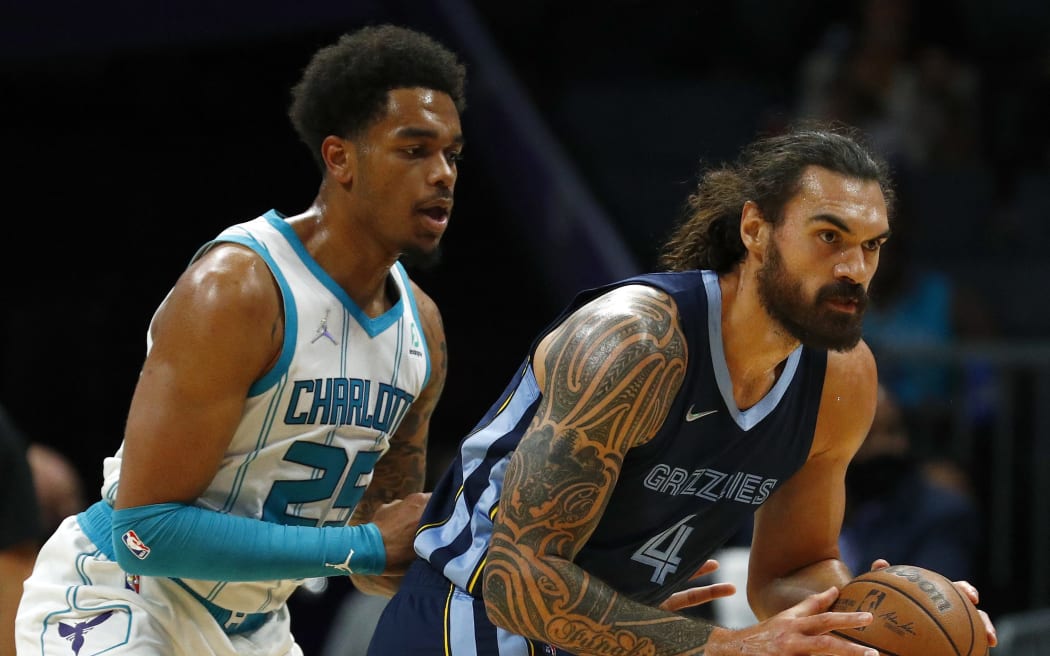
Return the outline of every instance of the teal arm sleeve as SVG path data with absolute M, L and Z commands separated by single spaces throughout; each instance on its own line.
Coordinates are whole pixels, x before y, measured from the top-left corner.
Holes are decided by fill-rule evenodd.
M 111 533 L 116 560 L 127 573 L 134 574 L 225 581 L 245 581 L 304 578 L 352 574 L 380 574 L 385 568 L 386 553 L 379 530 L 374 524 L 333 527 L 290 526 L 226 514 L 177 503 L 163 503 L 113 511 Z

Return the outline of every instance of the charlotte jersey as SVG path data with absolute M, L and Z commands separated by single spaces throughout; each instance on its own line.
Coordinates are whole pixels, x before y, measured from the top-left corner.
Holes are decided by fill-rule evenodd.
M 390 283 L 400 299 L 385 313 L 375 318 L 368 317 L 311 257 L 285 218 L 272 210 L 259 218 L 228 228 L 197 252 L 194 261 L 217 243 L 241 243 L 264 259 L 281 291 L 286 332 L 278 363 L 251 387 L 239 425 L 214 479 L 195 505 L 211 510 L 291 525 L 317 526 L 345 524 L 371 479 L 375 463 L 389 447 L 389 439 L 429 377 L 429 355 L 408 277 L 399 263 L 391 270 Z M 183 579 L 183 585 L 219 607 L 247 613 L 265 612 L 281 606 L 299 581 L 221 582 Z M 114 456 L 104 461 L 103 499 L 112 502 L 116 495 L 123 444 Z
M 782 483 L 803 465 L 811 447 L 826 369 L 826 352 L 799 347 L 790 355 L 777 382 L 761 401 L 743 412 L 735 404 L 721 336 L 721 297 L 717 276 L 710 271 L 646 274 L 581 294 L 532 345 L 528 358 L 502 395 L 470 435 L 461 442 L 457 458 L 436 487 L 424 515 L 415 546 L 417 553 L 458 587 L 480 597 L 479 583 L 509 457 L 528 427 L 541 396 L 529 361 L 539 340 L 571 312 L 612 287 L 638 283 L 658 287 L 674 297 L 688 346 L 688 370 L 665 422 L 651 441 L 628 452 L 608 507 L 574 562 L 623 594 L 643 603 L 658 604 L 690 577 Z

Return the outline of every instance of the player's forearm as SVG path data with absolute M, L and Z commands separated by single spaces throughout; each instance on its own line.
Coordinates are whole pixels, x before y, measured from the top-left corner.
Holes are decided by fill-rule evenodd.
M 101 546 L 110 546 L 117 561 L 126 572 L 133 574 L 228 581 L 242 581 L 301 578 L 350 574 L 350 570 L 367 574 L 383 572 L 386 565 L 386 554 L 381 535 L 374 524 L 352 527 L 332 527 L 288 526 L 251 518 L 230 515 L 181 504 L 159 504 L 109 511 L 105 502 L 100 502 L 81 515 L 81 522 L 89 536 Z
M 377 466 L 375 474 L 353 512 L 348 524 L 357 525 L 372 521 L 378 509 L 384 505 L 408 497 L 411 493 L 421 492 L 423 488 L 423 481 L 422 476 L 407 476 L 402 473 L 389 474 L 390 467 L 381 469 Z
M 354 513 L 354 523 L 369 520 L 380 506 L 398 499 L 402 499 L 413 493 L 424 491 L 426 468 L 426 437 L 424 433 L 407 438 L 400 434 L 391 441 L 391 447 L 379 460 L 375 466 L 371 480 Z
M 602 654 L 651 654 L 658 656 L 702 654 L 716 626 L 702 620 L 688 618 L 633 601 L 565 559 L 547 558 L 538 562 L 522 557 L 520 553 L 497 548 L 490 551 L 485 570 L 484 591 L 487 611 L 493 622 L 509 631 L 551 644 L 573 653 Z
M 841 588 L 853 577 L 848 568 L 840 559 L 828 558 L 799 569 L 787 575 L 772 579 L 766 583 L 751 581 L 748 587 L 748 598 L 753 611 L 758 619 L 764 620 L 798 603 L 810 595 L 826 590 L 832 586 Z

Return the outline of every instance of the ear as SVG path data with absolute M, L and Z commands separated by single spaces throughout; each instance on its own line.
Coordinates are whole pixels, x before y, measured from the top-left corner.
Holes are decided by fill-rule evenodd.
M 745 248 L 751 253 L 763 259 L 773 226 L 765 220 L 758 206 L 752 201 L 747 201 L 742 208 L 740 227 L 740 235 Z
M 329 175 L 336 181 L 344 185 L 349 184 L 353 179 L 356 160 L 352 142 L 330 134 L 323 141 L 321 145 L 321 155 Z

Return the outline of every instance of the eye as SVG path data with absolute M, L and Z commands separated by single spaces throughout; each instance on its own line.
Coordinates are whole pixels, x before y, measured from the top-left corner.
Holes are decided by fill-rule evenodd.
M 425 150 L 423 146 L 417 145 L 409 146 L 402 149 L 405 154 L 410 157 L 417 157 L 421 156 L 425 154 Z
M 835 231 L 825 230 L 818 233 L 818 238 L 823 242 L 828 244 L 832 244 L 838 242 L 838 235 Z
M 884 242 L 880 240 L 870 240 L 862 243 L 862 245 L 865 250 L 872 252 L 876 252 L 880 250 Z
M 446 158 L 447 162 L 451 165 L 455 165 L 463 161 L 463 156 L 462 152 L 450 152 L 446 154 Z

